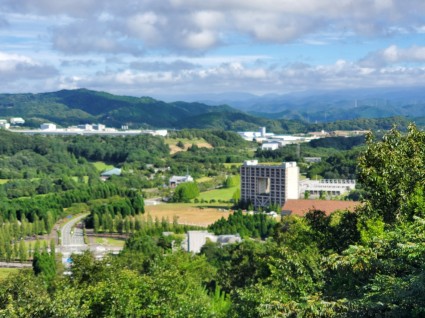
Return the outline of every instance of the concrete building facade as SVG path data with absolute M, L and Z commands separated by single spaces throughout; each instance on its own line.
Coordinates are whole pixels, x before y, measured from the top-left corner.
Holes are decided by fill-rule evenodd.
M 339 196 L 347 193 L 350 191 L 355 189 L 356 184 L 356 180 L 344 179 L 329 179 L 315 180 L 305 179 L 300 182 L 300 197 L 303 197 L 306 192 L 313 197 L 319 197 L 321 193 L 331 196 Z
M 255 208 L 266 207 L 275 204 L 282 206 L 287 199 L 297 199 L 299 195 L 299 168 L 295 162 L 287 162 L 277 166 L 267 165 L 259 165 L 257 160 L 244 161 L 244 164 L 240 167 L 241 181 L 241 200 L 252 203 Z
M 55 124 L 51 123 L 44 123 L 40 125 L 40 129 L 43 130 L 56 130 L 57 126 Z
M 221 246 L 229 244 L 233 244 L 243 242 L 239 234 L 233 235 L 215 235 L 207 231 L 188 231 L 186 234 L 186 239 L 182 243 L 182 247 L 185 251 L 195 253 L 199 253 L 207 241 L 208 240 L 215 243 L 219 243 Z

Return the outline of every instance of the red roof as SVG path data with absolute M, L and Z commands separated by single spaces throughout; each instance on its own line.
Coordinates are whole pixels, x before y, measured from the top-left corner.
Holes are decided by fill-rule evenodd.
M 323 211 L 328 215 L 338 210 L 345 210 L 354 211 L 357 206 L 361 205 L 361 202 L 355 201 L 346 201 L 324 200 L 298 200 L 290 199 L 285 202 L 282 208 L 282 213 L 287 214 L 300 216 L 304 216 L 310 210 L 319 210 Z

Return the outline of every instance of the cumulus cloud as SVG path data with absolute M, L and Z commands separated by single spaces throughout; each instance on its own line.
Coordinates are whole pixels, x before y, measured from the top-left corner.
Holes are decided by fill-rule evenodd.
M 402 32 L 420 32 L 425 22 L 422 14 L 425 10 L 425 2 L 421 0 L 362 0 L 352 1 L 316 0 L 221 0 L 209 1 L 187 0 L 138 0 L 122 3 L 115 0 L 4 0 L 1 8 L 7 12 L 20 12 L 28 14 L 67 16 L 70 22 L 55 28 L 53 39 L 55 48 L 66 53 L 81 54 L 84 50 L 111 53 L 127 53 L 140 50 L 141 45 L 145 50 L 154 49 L 163 49 L 184 54 L 198 54 L 227 43 L 226 39 L 236 34 L 240 37 L 250 37 L 252 41 L 275 43 L 287 43 L 309 35 L 324 32 L 351 32 L 358 35 L 376 36 L 387 35 Z
M 140 96 L 149 95 L 159 98 L 168 95 L 189 95 L 195 92 L 210 93 L 236 91 L 247 91 L 258 94 L 273 93 L 314 89 L 335 89 L 421 85 L 425 85 L 425 68 L 401 67 L 391 67 L 375 68 L 362 66 L 358 63 L 341 59 L 331 64 L 314 65 L 303 63 L 292 63 L 277 67 L 271 67 L 234 62 L 211 65 L 198 65 L 198 67 L 176 67 L 181 61 L 163 63 L 157 62 L 134 62 L 128 67 L 119 71 L 105 70 L 85 77 L 70 77 L 64 78 L 62 83 L 63 87 L 87 87 L 109 91 L 122 94 L 127 94 Z
M 19 55 L 0 52 L 0 82 L 8 83 L 20 80 L 37 80 L 49 78 L 58 74 L 58 71 L 54 67 L 40 63 L 26 56 Z
M 357 42 L 368 43 L 374 37 L 398 40 L 400 35 L 424 34 L 425 30 L 425 0 L 341 0 L 218 0 L 210 1 L 188 0 L 134 0 L 123 2 L 112 0 L 1 0 L 0 12 L 4 13 L 4 18 L 0 17 L 0 29 L 8 23 L 14 35 L 3 33 L 4 39 L 16 37 L 0 57 L 0 73 L 2 80 L 39 79 L 43 82 L 49 81 L 49 87 L 86 87 L 134 95 L 159 94 L 165 91 L 175 94 L 186 92 L 250 91 L 259 93 L 278 92 L 313 88 L 326 89 L 347 87 L 387 86 L 413 83 L 424 84 L 425 46 L 404 47 L 393 45 L 370 53 L 363 58 L 356 56 L 360 50 Z M 39 61 L 45 59 L 61 68 L 61 74 L 52 66 Z M 338 56 L 339 44 L 345 41 L 349 44 Z M 349 55 L 352 59 L 344 58 L 344 52 L 352 48 L 357 51 Z M 309 52 L 310 44 L 315 44 L 314 51 Z M 376 41 L 373 48 L 379 47 L 381 42 Z M 413 37 L 404 43 L 413 43 Z M 20 54 L 4 53 L 14 51 Z M 54 82 L 60 76 L 59 84 Z M 269 48 L 273 51 L 267 56 Z
M 66 53 L 73 54 L 85 54 L 93 52 L 110 53 L 115 54 L 122 53 L 126 53 L 138 55 L 142 54 L 143 52 L 139 45 L 132 45 L 126 41 L 126 39 L 120 36 L 119 32 L 113 30 L 103 23 L 92 25 L 86 21 L 78 24 L 67 25 L 56 29 L 53 34 L 53 47 Z
M 407 48 L 401 48 L 395 45 L 392 45 L 384 49 L 374 52 L 370 54 L 364 58 L 360 60 L 360 64 L 364 66 L 373 67 L 382 67 L 390 64 L 407 63 L 425 63 L 425 46 L 414 46 Z
M 150 72 L 161 72 L 168 71 L 177 72 L 185 70 L 189 70 L 202 67 L 196 64 L 181 60 L 174 60 L 176 61 L 168 62 L 160 61 L 148 62 L 138 61 L 130 63 L 130 69 L 140 70 Z
M 86 67 L 90 67 L 98 65 L 98 62 L 94 60 L 91 59 L 87 60 L 72 59 L 70 60 L 62 60 L 60 63 L 61 66 L 65 67 L 82 66 Z
M 0 29 L 5 27 L 9 25 L 9 24 L 6 18 L 2 16 L 0 16 Z
M 3 3 L 0 5 L 3 9 L 15 12 L 46 15 L 65 15 L 75 17 L 87 17 L 98 11 L 101 6 L 102 8 L 101 1 L 95 0 L 62 0 L 58 1 L 52 0 L 2 0 Z

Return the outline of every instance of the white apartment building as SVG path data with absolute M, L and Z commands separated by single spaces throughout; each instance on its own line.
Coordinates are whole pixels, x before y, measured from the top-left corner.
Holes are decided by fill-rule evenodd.
M 266 207 L 275 204 L 282 206 L 287 199 L 297 199 L 299 196 L 299 168 L 295 162 L 285 162 L 280 165 L 259 165 L 257 160 L 244 161 L 244 164 L 240 167 L 241 181 L 241 200 L 252 202 L 255 208 L 262 207 Z

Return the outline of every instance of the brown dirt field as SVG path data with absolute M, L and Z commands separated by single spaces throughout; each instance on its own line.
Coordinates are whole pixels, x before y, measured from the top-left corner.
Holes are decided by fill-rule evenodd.
M 187 151 L 188 148 L 191 147 L 192 143 L 184 143 L 184 149 L 172 144 L 169 144 L 170 152 L 170 154 L 174 154 L 181 151 Z M 212 145 L 206 142 L 195 142 L 196 145 L 200 148 L 206 148 L 210 149 L 213 148 Z
M 154 206 L 145 206 L 145 215 L 151 214 L 152 218 L 158 217 L 160 220 L 163 217 L 168 218 L 171 222 L 174 216 L 178 216 L 178 222 L 182 224 L 205 226 L 213 223 L 222 217 L 227 218 L 231 212 L 227 211 L 219 211 L 219 209 L 225 208 L 220 206 L 214 207 L 210 206 L 201 209 L 199 206 L 195 206 L 191 204 L 162 204 Z

